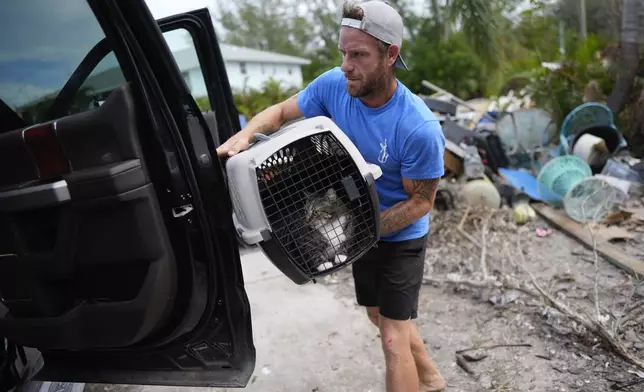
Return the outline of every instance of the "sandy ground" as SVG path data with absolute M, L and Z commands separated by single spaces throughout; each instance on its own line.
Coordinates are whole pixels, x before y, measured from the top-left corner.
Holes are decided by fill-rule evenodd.
M 481 289 L 463 285 L 436 283 L 454 275 L 466 280 L 480 274 L 481 248 L 457 233 L 455 229 L 464 212 L 459 210 L 435 215 L 426 263 L 426 279 L 433 282 L 422 288 L 418 322 L 419 328 L 448 383 L 448 391 L 607 391 L 616 381 L 639 380 L 638 376 L 628 372 L 636 370 L 606 349 L 596 337 L 579 332 L 581 328 L 541 301 L 516 291 L 504 289 Z M 530 277 L 515 264 L 522 263 L 535 275 L 538 282 L 558 299 L 589 315 L 593 313 L 595 272 L 592 253 L 562 233 L 554 230 L 551 236 L 541 238 L 536 235 L 536 228 L 546 228 L 547 224 L 538 219 L 520 229 L 511 222 L 508 213 L 499 210 L 489 222 L 487 232 L 487 264 L 490 275 L 512 275 L 528 283 Z M 644 292 L 635 289 L 631 277 L 599 258 L 598 289 L 602 314 L 616 314 L 641 299 Z M 456 350 L 495 344 L 528 344 L 532 347 L 503 347 L 473 352 L 487 358 L 469 364 L 475 374 L 468 374 L 456 364 Z M 325 280 L 340 299 L 352 298 L 352 283 L 349 271 L 345 270 Z M 620 339 L 636 354 L 644 348 L 640 327 L 636 327 Z M 488 212 L 473 214 L 475 218 L 463 227 L 481 244 L 485 219 L 476 220 L 476 216 L 488 216 Z M 520 235 L 524 258 L 518 255 L 517 240 Z M 640 384 L 625 391 L 644 391 L 644 384 Z
M 430 283 L 422 287 L 418 324 L 427 346 L 447 380 L 449 392 L 510 391 L 562 392 L 567 391 L 608 391 L 616 381 L 638 380 L 633 367 L 614 355 L 592 335 L 578 333 L 580 328 L 541 301 L 523 294 L 500 288 L 486 289 L 437 282 L 451 276 L 470 278 L 480 274 L 481 249 L 454 231 L 464 211 L 435 214 L 426 265 L 426 277 Z M 255 372 L 246 390 L 268 392 L 384 392 L 384 365 L 378 333 L 355 302 L 350 267 L 322 280 L 317 284 L 296 285 L 287 280 L 259 251 L 246 251 L 242 260 L 252 311 L 257 358 Z M 592 315 L 595 271 L 591 254 L 559 231 L 541 239 L 534 234 L 537 227 L 546 227 L 545 223 L 537 221 L 521 228 L 526 267 L 534 273 L 541 284 L 558 298 Z M 521 272 L 511 259 L 520 260 L 516 246 L 517 227 L 508 222 L 507 216 L 500 212 L 489 225 L 487 241 L 489 274 L 513 274 L 521 278 Z M 623 272 L 600 259 L 598 287 L 602 311 L 615 313 L 644 298 L 644 293 L 633 289 L 633 281 Z M 475 374 L 469 374 L 456 364 L 455 351 L 482 345 L 520 343 L 531 347 L 505 347 L 475 351 L 470 354 L 486 358 L 469 364 Z M 84 391 L 180 391 L 186 388 L 143 387 L 88 385 Z M 636 327 L 622 338 L 633 353 L 643 355 L 644 341 Z M 477 239 L 483 231 L 483 221 L 475 219 L 464 226 Z M 644 391 L 644 384 L 639 384 L 623 391 Z

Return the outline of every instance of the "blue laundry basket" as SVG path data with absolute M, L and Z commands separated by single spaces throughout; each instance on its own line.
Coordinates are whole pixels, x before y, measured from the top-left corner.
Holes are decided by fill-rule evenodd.
M 607 106 L 596 102 L 589 102 L 579 106 L 569 113 L 565 118 L 560 129 L 560 138 L 562 149 L 565 154 L 571 154 L 573 145 L 576 139 L 580 134 L 593 128 L 597 129 L 601 129 L 604 134 L 607 132 L 615 134 L 613 137 L 618 139 L 613 153 L 627 146 L 626 141 L 616 128 L 612 111 Z

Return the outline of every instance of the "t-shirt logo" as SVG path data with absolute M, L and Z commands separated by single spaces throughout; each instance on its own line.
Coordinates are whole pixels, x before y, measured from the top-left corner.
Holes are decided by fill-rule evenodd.
M 381 149 L 378 157 L 378 161 L 383 164 L 386 163 L 387 159 L 388 159 L 389 155 L 387 151 L 387 141 L 388 140 L 384 139 L 384 143 L 380 143 L 380 145 Z

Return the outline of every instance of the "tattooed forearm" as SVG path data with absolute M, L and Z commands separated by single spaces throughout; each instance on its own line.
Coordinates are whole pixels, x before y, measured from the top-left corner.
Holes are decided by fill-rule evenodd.
M 433 205 L 434 200 L 440 179 L 435 177 L 434 179 L 412 180 L 412 188 L 411 197 L 418 197 L 429 202 Z
M 404 202 L 401 202 L 381 212 L 380 221 L 380 235 L 386 235 L 399 230 L 407 226 L 413 222 L 414 218 L 410 210 L 410 204 L 408 200 Z
M 440 178 L 435 179 L 419 180 L 403 180 L 404 186 L 409 196 L 407 200 L 396 204 L 390 208 L 381 212 L 380 235 L 386 235 L 398 231 L 408 226 L 415 221 L 430 212 L 434 202 L 436 192 Z

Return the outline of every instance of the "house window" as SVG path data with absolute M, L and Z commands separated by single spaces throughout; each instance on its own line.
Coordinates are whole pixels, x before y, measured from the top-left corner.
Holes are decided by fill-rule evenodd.
M 293 74 L 293 69 L 290 65 L 288 68 L 288 74 L 291 75 Z
M 242 74 L 247 74 L 246 63 L 244 62 L 240 62 L 240 70 Z

